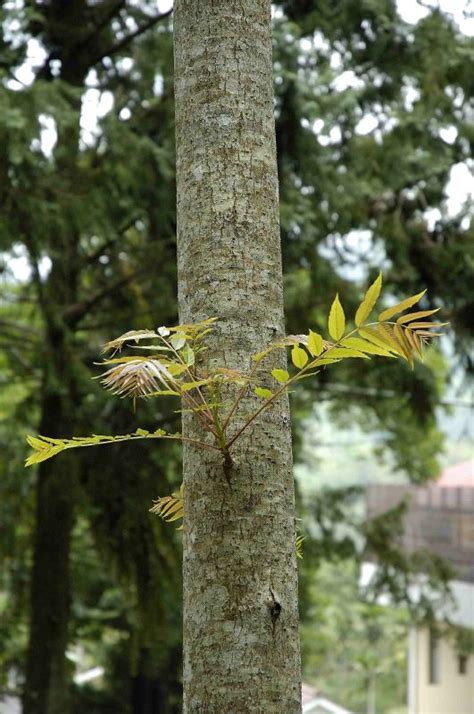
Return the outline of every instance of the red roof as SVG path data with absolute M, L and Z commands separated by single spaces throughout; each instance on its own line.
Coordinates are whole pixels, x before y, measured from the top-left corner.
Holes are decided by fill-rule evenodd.
M 435 483 L 436 486 L 442 488 L 469 487 L 474 488 L 474 459 L 471 459 L 449 467 L 442 472 L 439 478 Z
M 302 703 L 303 705 L 307 704 L 318 696 L 319 692 L 317 688 L 304 683 L 302 685 Z

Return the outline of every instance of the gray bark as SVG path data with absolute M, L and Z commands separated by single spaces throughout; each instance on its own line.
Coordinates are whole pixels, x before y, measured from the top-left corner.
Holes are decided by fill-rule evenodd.
M 196 321 L 215 315 L 219 318 L 206 358 L 209 365 L 249 369 L 252 355 L 284 332 L 281 255 L 280 249 L 271 49 L 271 0 L 177 0 L 175 4 L 175 61 L 179 307 L 181 322 Z M 294 494 L 289 407 L 286 397 L 261 416 L 233 446 L 233 469 L 226 475 L 220 454 L 186 445 L 184 452 L 185 515 L 184 546 L 184 712 L 300 712 L 300 665 L 294 525 Z M 265 374 L 286 364 L 282 352 L 264 363 Z M 203 438 L 199 425 L 188 416 L 184 420 L 185 433 Z M 262 401 L 248 394 L 243 402 L 242 412 L 250 413 Z

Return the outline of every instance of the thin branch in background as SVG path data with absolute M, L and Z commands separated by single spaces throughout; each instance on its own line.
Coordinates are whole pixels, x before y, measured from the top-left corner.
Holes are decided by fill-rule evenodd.
M 34 365 L 30 363 L 24 358 L 24 354 L 13 347 L 6 347 L 5 352 L 11 356 L 14 360 L 22 369 L 24 373 L 31 375 L 35 375 L 35 370 Z
M 151 18 L 146 22 L 141 25 L 134 31 L 127 35 L 100 55 L 91 61 L 91 66 L 99 62 L 105 57 L 110 56 L 118 52 L 129 44 L 130 42 L 146 32 L 159 22 L 171 16 L 173 11 L 171 8 L 170 10 L 157 16 Z
M 2 337 L 5 336 L 5 331 L 19 332 L 22 334 L 17 336 L 13 335 L 13 339 L 20 339 L 24 341 L 37 342 L 34 336 L 39 337 L 39 332 L 35 329 L 29 326 L 18 323 L 13 323 L 7 320 L 0 319 L 0 327 L 2 330 Z
M 87 300 L 67 306 L 63 312 L 63 317 L 69 326 L 74 326 L 86 315 L 103 300 L 111 295 L 122 287 L 126 285 L 138 276 L 146 271 L 142 269 L 120 279 L 98 292 Z
M 135 216 L 127 221 L 117 230 L 117 234 L 98 247 L 94 252 L 88 255 L 84 256 L 84 262 L 88 265 L 92 264 L 101 257 L 106 250 L 114 245 L 120 237 L 121 237 L 141 218 L 141 214 L 136 214 Z
M 97 323 L 92 323 L 84 325 L 79 325 L 77 329 L 80 331 L 87 331 L 102 330 L 106 329 L 109 331 L 117 327 L 113 320 Z M 135 318 L 149 318 L 153 321 L 156 316 L 154 310 L 148 309 L 150 310 L 143 310 L 133 314 Z
M 108 24 L 121 10 L 125 8 L 126 4 L 126 0 L 117 0 L 116 3 L 112 2 L 109 11 L 104 14 L 104 16 L 94 28 L 90 35 L 78 46 L 81 47 L 86 46 L 89 42 L 101 32 Z

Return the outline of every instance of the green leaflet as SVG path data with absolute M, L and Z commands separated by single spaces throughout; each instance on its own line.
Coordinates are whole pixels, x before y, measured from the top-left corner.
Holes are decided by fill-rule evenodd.
M 379 316 L 379 320 L 380 322 L 388 320 L 392 317 L 401 312 L 416 304 L 423 296 L 427 292 L 424 290 L 418 294 L 408 298 L 402 301 L 394 306 L 383 311 Z
M 181 356 L 184 360 L 187 366 L 190 367 L 190 366 L 194 365 L 195 359 L 195 354 L 192 348 L 187 344 L 185 344 L 181 351 Z
M 272 348 L 267 349 L 253 355 L 251 359 L 257 363 L 261 361 L 271 352 Z
M 279 369 L 273 369 L 271 375 L 280 383 L 284 383 L 288 381 L 289 379 L 289 374 L 287 370 Z
M 309 358 L 307 352 L 302 348 L 296 345 L 291 349 L 291 358 L 294 365 L 296 367 L 301 370 L 307 363 Z
M 186 338 L 182 333 L 178 332 L 177 332 L 171 336 L 169 341 L 172 346 L 173 346 L 175 350 L 180 350 L 186 343 Z
M 332 359 L 358 358 L 369 359 L 368 355 L 358 350 L 350 348 L 341 347 L 337 347 L 329 350 L 327 352 L 328 357 Z
M 323 350 L 324 344 L 322 337 L 318 333 L 314 332 L 310 328 L 308 339 L 307 346 L 310 353 L 313 357 L 319 356 Z
M 263 398 L 268 399 L 273 396 L 273 392 L 269 389 L 261 387 L 255 387 L 254 392 L 257 396 Z
M 328 322 L 328 330 L 330 335 L 334 340 L 339 341 L 344 334 L 345 326 L 345 316 L 344 311 L 340 302 L 338 294 L 337 294 L 332 304 L 329 315 Z
M 423 329 L 443 327 L 448 325 L 450 323 L 444 322 L 446 323 L 440 323 L 420 322 L 413 322 L 408 326 L 412 329 Z
M 208 384 L 214 380 L 211 379 L 201 379 L 203 380 L 198 380 L 190 382 L 182 383 L 180 386 L 182 392 L 186 392 L 199 387 L 204 386 Z
M 313 361 L 310 366 L 313 368 L 313 366 L 315 367 L 332 364 L 340 361 L 340 358 L 332 358 L 320 357 Z
M 416 312 L 407 314 L 398 318 L 396 323 L 401 324 L 406 323 L 414 320 L 418 320 L 429 316 L 434 314 L 439 311 L 440 308 L 435 308 L 437 309 Z
M 355 324 L 359 327 L 364 323 L 372 311 L 379 297 L 382 285 L 382 275 L 380 272 L 376 279 L 368 289 L 362 302 L 357 310 L 355 317 Z

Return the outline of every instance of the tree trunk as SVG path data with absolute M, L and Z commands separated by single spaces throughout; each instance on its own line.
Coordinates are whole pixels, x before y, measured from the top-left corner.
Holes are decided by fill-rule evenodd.
M 70 608 L 70 581 L 69 558 L 71 538 L 74 521 L 74 507 L 77 496 L 77 455 L 65 454 L 65 458 L 40 463 L 38 470 L 36 516 L 30 601 L 31 616 L 23 702 L 25 714 L 67 714 L 70 708 L 67 662 L 65 654 L 68 641 L 68 628 Z M 55 331 L 47 330 L 48 346 L 46 372 L 41 409 L 40 433 L 55 437 L 72 434 L 73 427 L 76 387 L 67 335 L 61 330 Z
M 36 492 L 36 512 L 30 597 L 30 625 L 23 698 L 23 714 L 67 714 L 71 707 L 70 696 L 70 678 L 66 659 L 71 593 L 69 560 L 78 484 L 78 460 L 76 454 L 65 454 L 60 459 L 39 463 Z M 63 318 L 63 307 L 77 301 L 77 248 L 80 239 L 70 227 L 63 233 L 58 232 L 51 250 L 52 269 L 44 284 L 36 274 L 40 307 L 45 324 L 43 352 L 43 379 L 39 433 L 52 437 L 71 437 L 75 434 L 80 406 L 79 375 L 81 369 L 74 345 L 74 336 Z M 79 110 L 75 130 L 70 130 L 63 144 L 69 148 L 68 159 L 73 164 L 78 144 Z M 29 218 L 25 217 L 25 235 L 35 236 Z M 33 263 L 37 260 L 33 237 L 28 242 Z
M 177 0 L 175 7 L 175 60 L 179 305 L 181 322 L 196 321 L 212 316 L 220 318 L 205 355 L 210 364 L 249 370 L 252 355 L 284 333 L 273 96 L 270 0 Z M 185 519 L 184 546 L 184 712 L 281 712 L 287 714 L 300 711 L 300 677 L 291 436 L 288 401 L 282 398 L 235 443 L 232 468 L 227 480 L 221 458 L 188 445 L 184 448 Z M 264 362 L 265 373 L 286 364 L 282 353 Z M 184 417 L 184 433 L 199 435 L 199 427 L 190 417 Z M 243 399 L 243 412 L 254 410 L 259 401 L 254 395 Z
M 376 676 L 375 672 L 371 672 L 368 674 L 367 685 L 367 714 L 376 714 Z
M 74 461 L 68 454 L 69 465 L 63 460 L 50 464 L 40 464 L 38 476 L 36 522 L 31 593 L 31 609 L 30 636 L 27 659 L 23 714 L 66 714 L 69 710 L 69 679 L 65 654 L 68 638 L 68 628 L 70 605 L 70 589 L 69 558 L 71 535 L 74 520 L 71 481 L 73 477 Z

